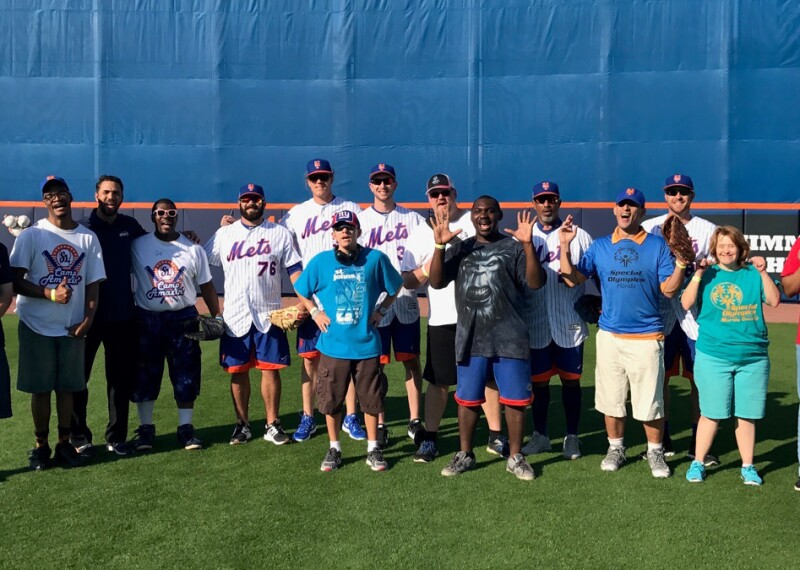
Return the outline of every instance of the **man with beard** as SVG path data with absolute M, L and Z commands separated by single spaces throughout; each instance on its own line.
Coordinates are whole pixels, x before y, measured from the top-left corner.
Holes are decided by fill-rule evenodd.
M 206 254 L 202 247 L 194 243 L 177 231 L 178 212 L 172 200 L 161 198 L 154 203 L 150 212 L 156 230 L 135 240 L 132 246 L 132 266 L 135 285 L 136 320 L 139 333 L 136 373 L 136 384 L 132 399 L 136 404 L 140 422 L 136 437 L 132 444 L 138 452 L 152 449 L 156 433 L 153 417 L 154 404 L 159 394 L 166 359 L 174 396 L 178 409 L 177 439 L 185 450 L 201 450 L 202 444 L 195 434 L 193 423 L 193 405 L 200 391 L 201 377 L 201 352 L 198 341 L 185 337 L 186 323 L 196 318 L 198 313 L 195 307 L 198 288 L 212 317 L 219 314 L 218 296 L 213 284 Z
M 438 290 L 455 280 L 458 318 L 456 340 L 458 421 L 461 449 L 441 472 L 445 476 L 455 476 L 474 468 L 476 463 L 472 443 L 487 380 L 492 375 L 500 392 L 500 402 L 506 406 L 506 420 L 509 436 L 509 456 L 505 468 L 521 480 L 533 480 L 535 476 L 533 469 L 520 452 L 523 438 L 525 409 L 532 401 L 530 374 L 528 328 L 526 310 L 528 288 L 537 289 L 544 285 L 546 277 L 532 246 L 532 224 L 529 211 L 518 214 L 517 230 L 505 230 L 517 239 L 515 241 L 497 231 L 502 212 L 496 198 L 481 195 L 472 205 L 471 219 L 476 231 L 476 236 L 456 244 L 447 262 L 444 257 L 445 246 L 459 234 L 449 228 L 449 211 L 437 212 L 434 228 L 435 249 L 430 268 L 430 285 Z
M 290 364 L 289 348 L 286 333 L 281 328 L 271 325 L 269 313 L 281 307 L 281 278 L 286 269 L 293 284 L 299 276 L 302 269 L 301 259 L 293 244 L 291 233 L 287 229 L 264 218 L 265 198 L 263 187 L 252 183 L 241 187 L 239 194 L 240 221 L 220 228 L 205 246 L 210 263 L 223 268 L 225 300 L 223 316 L 226 324 L 226 333 L 220 341 L 220 362 L 225 371 L 231 374 L 231 391 L 237 422 L 230 440 L 231 445 L 244 444 L 252 438 L 248 412 L 251 389 L 248 370 L 255 368 L 261 371 L 261 391 L 265 406 L 266 420 L 264 439 L 276 445 L 287 443 L 290 439 L 283 431 L 279 418 L 281 387 L 279 370 Z
M 532 200 L 537 217 L 533 229 L 533 242 L 536 253 L 547 274 L 546 286 L 536 291 L 531 291 L 529 298 L 531 302 L 529 323 L 531 372 L 534 399 L 532 405 L 534 431 L 529 441 L 522 449 L 522 454 L 529 455 L 552 450 L 547 423 L 551 377 L 557 373 L 561 382 L 561 392 L 566 422 L 566 435 L 563 442 L 563 457 L 572 460 L 581 457 L 578 435 L 582 396 L 580 382 L 582 371 L 584 342 L 588 337 L 587 325 L 574 310 L 575 301 L 586 291 L 583 285 L 572 288 L 565 285 L 560 275 L 560 243 L 558 230 L 563 223 L 559 216 L 561 200 L 558 186 L 555 182 L 543 181 L 534 186 Z M 570 246 L 572 259 L 580 259 L 593 240 L 583 229 L 578 229 L 578 234 Z
M 628 188 L 618 194 L 614 208 L 617 225 L 612 235 L 595 240 L 586 251 L 576 267 L 572 261 L 570 245 L 578 233 L 569 215 L 560 229 L 561 252 L 560 263 L 562 277 L 568 286 L 578 286 L 589 278 L 598 277 L 601 285 L 602 305 L 597 342 L 595 408 L 604 415 L 609 447 L 600 467 L 604 471 L 617 471 L 625 462 L 624 434 L 627 396 L 630 387 L 633 417 L 643 423 L 648 446 L 647 457 L 653 478 L 667 478 L 672 474 L 665 460 L 662 443 L 663 427 L 663 380 L 664 376 L 663 349 L 664 344 L 663 323 L 659 310 L 660 296 L 673 297 L 682 286 L 686 263 L 681 260 L 675 262 L 665 240 L 644 231 L 640 225 L 645 213 L 645 197 L 638 189 Z
M 49 175 L 42 184 L 41 189 L 48 216 L 21 233 L 14 245 L 10 258 L 19 319 L 19 341 L 18 390 L 31 393 L 31 409 L 34 423 L 35 447 L 29 454 L 29 467 L 35 471 L 49 467 L 51 451 L 48 441 L 51 410 L 51 393 L 55 390 L 58 424 L 58 443 L 55 450 L 55 461 L 66 466 L 81 465 L 81 458 L 69 441 L 74 392 L 85 390 L 84 365 L 85 337 L 92 323 L 97 307 L 99 284 L 105 277 L 101 248 L 94 233 L 75 222 L 72 216 L 72 195 L 65 179 Z

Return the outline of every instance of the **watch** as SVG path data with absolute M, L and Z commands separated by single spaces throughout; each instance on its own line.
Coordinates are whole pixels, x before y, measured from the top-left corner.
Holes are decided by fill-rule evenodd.
M 384 316 L 388 313 L 388 309 L 382 306 L 379 306 L 377 310 L 383 316 Z

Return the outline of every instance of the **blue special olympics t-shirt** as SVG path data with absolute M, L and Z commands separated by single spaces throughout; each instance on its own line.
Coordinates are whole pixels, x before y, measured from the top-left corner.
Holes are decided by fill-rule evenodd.
M 333 250 L 324 251 L 313 257 L 294 285 L 296 291 L 307 299 L 316 294 L 331 322 L 326 333 L 322 333 L 317 344 L 318 350 L 329 357 L 351 360 L 357 360 L 376 357 L 381 353 L 380 335 L 376 328 L 368 324 L 381 293 L 396 294 L 402 284 L 402 278 L 386 255 L 379 251 L 362 247 L 354 264 L 343 264 L 337 260 Z
M 704 272 L 698 289 L 698 318 L 699 332 L 696 349 L 706 354 L 732 362 L 743 363 L 753 359 L 767 356 L 769 342 L 761 304 L 766 300 L 761 275 L 753 266 L 748 265 L 736 271 L 725 271 L 715 264 Z
M 586 277 L 598 276 L 600 282 L 602 299 L 602 313 L 599 320 L 599 329 L 616 334 L 646 334 L 663 332 L 663 324 L 659 309 L 661 293 L 660 284 L 674 272 L 674 260 L 665 239 L 642 231 L 631 239 L 615 230 L 614 234 L 597 239 L 589 247 L 576 267 Z

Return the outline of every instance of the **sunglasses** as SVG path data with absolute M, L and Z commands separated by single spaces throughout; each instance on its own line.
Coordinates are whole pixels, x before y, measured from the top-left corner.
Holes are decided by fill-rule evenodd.
M 539 204 L 546 204 L 544 203 L 552 204 L 556 204 L 560 202 L 559 197 L 552 195 L 548 195 L 544 196 L 539 196 L 534 198 L 534 201 Z
M 446 190 L 433 190 L 429 192 L 428 193 L 429 197 L 433 198 L 435 199 L 440 197 L 441 196 L 446 198 L 450 196 L 451 194 L 451 190 L 450 190 L 444 189 Z
M 178 211 L 177 209 L 155 209 L 154 214 L 158 217 L 166 217 L 173 218 L 177 217 Z
M 676 196 L 678 193 L 682 196 L 689 196 L 694 192 L 690 189 L 685 187 L 669 187 L 664 190 L 665 194 L 669 196 Z
M 239 202 L 244 204 L 251 203 L 258 204 L 262 202 L 264 200 L 260 197 L 256 196 L 244 196 L 240 198 L 239 197 Z
M 385 185 L 391 185 L 393 179 L 389 178 L 377 178 L 371 180 L 371 184 L 378 186 Z
M 345 230 L 354 232 L 356 229 L 355 227 L 348 224 L 337 224 L 333 226 L 333 230 L 336 231 L 345 231 Z
M 307 179 L 313 182 L 317 182 L 319 181 L 323 182 L 327 182 L 331 180 L 331 175 L 329 174 L 312 174 L 307 177 Z

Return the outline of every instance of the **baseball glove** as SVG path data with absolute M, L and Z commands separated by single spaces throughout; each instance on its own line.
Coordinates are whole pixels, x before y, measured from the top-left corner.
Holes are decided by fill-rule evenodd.
M 207 316 L 198 315 L 197 317 L 184 321 L 184 336 L 192 340 L 203 341 L 215 340 L 221 338 L 225 332 L 225 324 L 221 318 L 215 318 Z
M 271 324 L 275 325 L 285 331 L 296 329 L 308 317 L 309 313 L 297 306 L 289 307 L 272 311 L 269 316 Z
M 663 237 L 667 242 L 670 249 L 676 258 L 686 263 L 693 263 L 696 256 L 692 242 L 684 223 L 676 216 L 670 214 L 663 223 L 661 228 Z
M 600 296 L 588 294 L 584 294 L 578 298 L 574 304 L 574 309 L 582 320 L 590 324 L 594 324 L 598 323 L 601 312 L 602 302 Z

